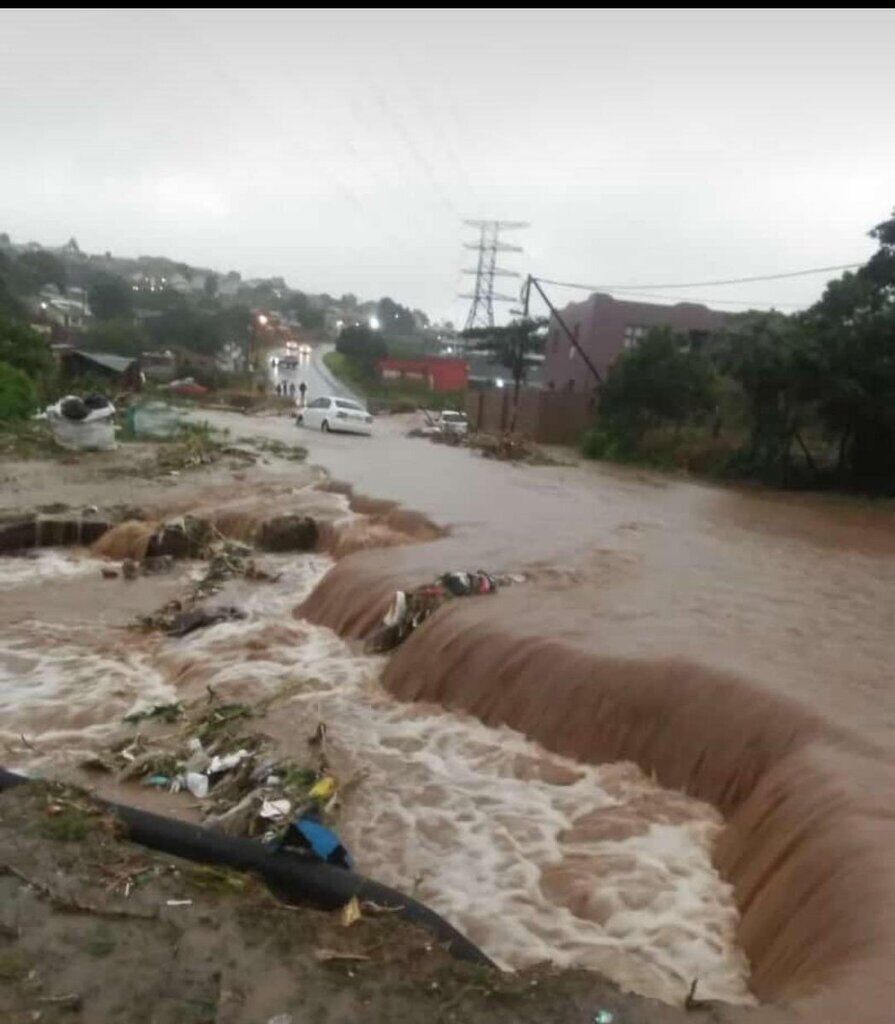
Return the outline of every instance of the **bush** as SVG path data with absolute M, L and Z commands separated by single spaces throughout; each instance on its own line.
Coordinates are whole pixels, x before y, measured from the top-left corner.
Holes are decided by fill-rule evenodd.
M 0 362 L 0 421 L 5 422 L 25 419 L 35 411 L 37 404 L 37 395 L 33 384 L 25 373 L 6 363 Z

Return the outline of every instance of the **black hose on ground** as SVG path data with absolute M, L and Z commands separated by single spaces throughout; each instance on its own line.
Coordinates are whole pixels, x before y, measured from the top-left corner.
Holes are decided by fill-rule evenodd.
M 198 825 L 169 818 L 117 803 L 102 801 L 123 822 L 130 840 L 158 851 L 206 864 L 212 864 L 258 874 L 275 894 L 287 901 L 311 905 L 320 909 L 333 910 L 344 906 L 353 897 L 395 910 L 401 918 L 428 928 L 456 959 L 493 967 L 493 962 L 477 947 L 437 914 L 422 904 L 386 886 L 347 870 L 320 862 L 308 861 L 288 851 L 273 852 L 256 840 L 231 837 Z M 0 767 L 0 792 L 32 780 Z

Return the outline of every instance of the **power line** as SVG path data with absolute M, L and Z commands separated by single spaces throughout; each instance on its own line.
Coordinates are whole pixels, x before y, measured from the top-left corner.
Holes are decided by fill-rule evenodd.
M 752 300 L 734 300 L 730 299 L 683 297 L 678 295 L 672 296 L 643 292 L 638 290 L 634 293 L 639 297 L 669 302 L 723 305 L 739 305 L 756 308 L 769 307 L 783 307 L 798 308 L 806 303 Z M 626 289 L 613 288 L 615 289 L 599 289 L 597 290 L 612 293 L 617 293 L 624 299 L 634 298 Z
M 550 285 L 590 291 L 624 291 L 704 287 L 739 284 L 775 280 L 853 269 L 862 266 L 857 262 L 843 265 L 829 266 L 784 273 L 735 278 L 731 279 L 683 283 L 645 284 L 630 284 L 618 286 L 608 285 L 591 285 L 553 280 L 539 277 L 538 280 Z

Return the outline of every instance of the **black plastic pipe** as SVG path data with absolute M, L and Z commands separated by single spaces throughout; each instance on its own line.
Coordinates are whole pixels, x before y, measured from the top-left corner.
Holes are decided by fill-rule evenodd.
M 417 901 L 354 872 L 320 862 L 308 861 L 286 850 L 274 852 L 256 840 L 233 837 L 190 823 L 162 816 L 117 803 L 101 801 L 121 820 L 130 840 L 155 850 L 205 864 L 213 864 L 259 875 L 276 895 L 287 901 L 310 905 L 325 910 L 336 910 L 354 898 L 397 910 L 399 917 L 429 929 L 440 943 L 457 959 L 493 967 L 493 962 L 477 947 L 436 913 Z M 0 792 L 32 780 L 0 767 Z

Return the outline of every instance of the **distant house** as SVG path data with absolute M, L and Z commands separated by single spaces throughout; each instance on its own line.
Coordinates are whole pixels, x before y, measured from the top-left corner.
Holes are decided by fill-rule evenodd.
M 146 378 L 150 380 L 165 382 L 174 379 L 176 372 L 176 356 L 169 350 L 163 351 L 146 351 L 142 352 L 139 360 L 141 368 Z
M 44 288 L 33 304 L 33 311 L 38 323 L 45 323 L 72 330 L 82 330 L 90 318 L 83 289 L 72 289 L 70 295 L 64 295 L 53 285 Z
M 388 358 L 378 362 L 377 369 L 381 379 L 385 382 L 408 381 L 422 384 L 430 390 L 439 392 L 464 390 L 467 386 L 468 368 L 465 360 L 447 358 L 425 357 L 417 359 Z
M 703 305 L 683 302 L 672 305 L 664 305 L 616 299 L 607 294 L 595 293 L 583 302 L 568 305 L 559 313 L 580 347 L 603 377 L 615 359 L 625 350 L 636 346 L 651 327 L 668 326 L 685 333 L 693 344 L 699 344 L 724 325 L 727 314 L 712 310 Z M 554 316 L 549 327 L 543 371 L 544 386 L 551 390 L 592 392 L 597 382 L 578 351 Z
M 71 378 L 83 376 L 104 378 L 122 389 L 139 390 L 143 382 L 139 359 L 111 354 L 88 352 L 78 349 L 73 349 L 60 354 L 60 362 L 63 375 Z

